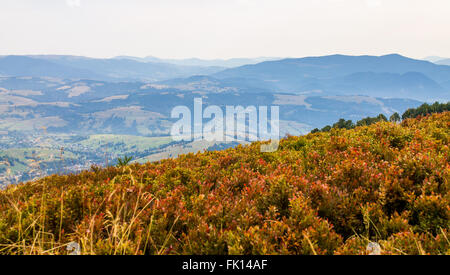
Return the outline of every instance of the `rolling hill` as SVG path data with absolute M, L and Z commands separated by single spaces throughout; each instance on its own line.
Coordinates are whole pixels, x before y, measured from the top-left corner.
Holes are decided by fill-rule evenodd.
M 219 151 L 183 155 L 178 158 L 143 164 L 124 165 L 103 169 L 96 167 L 77 175 L 51 176 L 36 181 L 10 186 L 0 192 L 0 254 L 66 254 L 68 244 L 79 244 L 81 254 L 233 254 L 244 255 L 257 254 L 368 254 L 367 244 L 374 241 L 381 246 L 381 254 L 450 254 L 449 144 L 450 112 L 406 120 L 400 124 L 384 122 L 349 130 L 333 129 L 329 132 L 282 139 L 278 152 L 260 153 L 260 143 Z

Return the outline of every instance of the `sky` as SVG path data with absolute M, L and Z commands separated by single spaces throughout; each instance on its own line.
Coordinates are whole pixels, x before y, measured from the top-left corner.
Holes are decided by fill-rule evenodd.
M 154 56 L 164 58 L 187 58 L 194 57 L 206 59 L 242 57 L 292 57 L 315 56 L 331 54 L 378 55 L 397 53 L 416 58 L 421 58 L 432 55 L 450 58 L 450 0 L 444 0 L 160 0 L 0 0 L 0 55 L 21 54 L 64 54 L 106 58 L 121 55 L 140 56 Z

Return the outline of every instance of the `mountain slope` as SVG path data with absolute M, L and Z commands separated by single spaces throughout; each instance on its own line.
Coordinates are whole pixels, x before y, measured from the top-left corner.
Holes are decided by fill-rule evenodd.
M 383 254 L 450 254 L 450 199 L 449 164 L 450 112 L 422 118 L 405 120 L 402 124 L 380 123 L 351 130 L 336 130 L 299 137 L 290 137 L 281 141 L 279 151 L 272 153 L 260 153 L 260 143 L 225 151 L 183 155 L 178 158 L 147 164 L 93 169 L 77 175 L 53 176 L 36 181 L 9 187 L 0 192 L 0 254 L 65 254 L 67 243 L 74 242 L 80 244 L 82 254 L 367 254 L 366 246 L 370 240 L 380 243 Z

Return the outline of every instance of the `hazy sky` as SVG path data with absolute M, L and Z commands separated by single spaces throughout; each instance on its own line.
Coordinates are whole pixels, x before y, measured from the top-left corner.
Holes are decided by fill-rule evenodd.
M 417 58 L 433 55 L 450 57 L 450 0 L 444 0 L 0 0 L 0 55 L 15 54 L 68 54 L 98 57 L 110 57 L 119 55 L 154 56 L 169 58 L 199 57 L 206 58 L 255 57 L 259 56 L 296 57 L 339 53 L 346 54 L 369 54 L 380 55 L 394 52 Z

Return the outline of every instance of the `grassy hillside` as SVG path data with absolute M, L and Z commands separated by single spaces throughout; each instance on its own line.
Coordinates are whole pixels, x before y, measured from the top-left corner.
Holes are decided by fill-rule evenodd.
M 408 119 L 399 124 L 382 122 L 349 130 L 338 129 L 281 140 L 279 151 L 272 153 L 260 153 L 260 143 L 228 150 L 185 155 L 160 162 L 86 171 L 78 175 L 52 176 L 36 181 L 8 187 L 0 193 L 0 254 L 65 254 L 67 243 L 78 242 L 82 254 L 365 254 L 368 241 L 379 242 L 383 254 L 450 254 L 450 149 L 450 112 L 414 119 Z
M 0 187 L 13 183 L 40 178 L 47 175 L 56 174 L 65 174 L 88 169 L 92 165 L 110 163 L 114 164 L 116 159 L 125 155 L 132 156 L 136 159 L 142 158 L 162 152 L 165 146 L 169 146 L 173 142 L 171 136 L 161 137 L 144 137 L 128 135 L 116 135 L 108 134 L 84 136 L 57 134 L 49 134 L 43 133 L 42 135 L 23 138 L 19 135 L 12 135 L 2 139 L 2 144 L 4 147 L 0 149 Z
M 30 147 L 28 148 L 13 148 L 4 150 L 0 150 L 0 171 L 2 172 L 7 171 L 6 176 L 13 176 L 17 174 L 22 174 L 27 173 L 30 175 L 37 175 L 41 173 L 42 168 L 47 168 L 48 170 L 56 172 L 63 163 L 72 163 L 77 157 L 74 153 L 50 148 Z M 4 178 L 4 174 L 0 176 L 0 186 L 2 186 L 2 179 Z
M 92 135 L 87 139 L 78 143 L 81 145 L 87 147 L 93 150 L 99 150 L 103 148 L 108 147 L 112 150 L 118 151 L 123 154 L 128 154 L 147 150 L 157 148 L 168 143 L 172 142 L 172 138 L 170 136 L 160 137 L 146 137 L 126 135 L 118 135 L 105 134 L 101 135 Z

